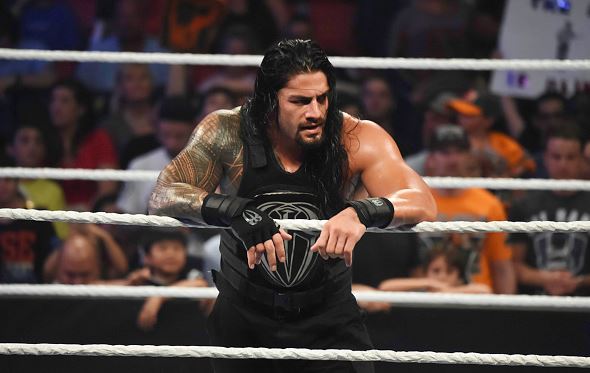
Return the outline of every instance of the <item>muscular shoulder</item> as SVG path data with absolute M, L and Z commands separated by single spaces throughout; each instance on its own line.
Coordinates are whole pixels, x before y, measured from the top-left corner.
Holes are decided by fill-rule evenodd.
M 402 160 L 396 143 L 386 131 L 377 124 L 371 121 L 358 119 L 343 112 L 343 140 L 351 162 L 351 166 L 364 167 L 361 166 L 373 162 L 381 157 L 390 157 Z
M 239 107 L 231 110 L 219 110 L 211 113 L 204 118 L 196 127 L 190 140 L 190 144 L 196 146 L 204 146 L 216 152 L 223 152 L 229 149 L 234 149 L 241 146 L 241 140 L 239 134 L 240 118 Z

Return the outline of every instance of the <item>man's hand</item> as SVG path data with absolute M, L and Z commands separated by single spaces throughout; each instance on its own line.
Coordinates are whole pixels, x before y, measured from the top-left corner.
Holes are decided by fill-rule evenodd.
M 352 254 L 355 246 L 367 229 L 360 221 L 355 210 L 349 206 L 327 221 L 314 245 L 310 248 L 312 252 L 318 252 L 322 258 L 326 259 L 331 258 L 344 258 L 346 265 L 349 266 L 352 264 Z
M 282 229 L 279 229 L 279 232 L 273 235 L 271 239 L 265 241 L 249 247 L 247 253 L 248 265 L 250 269 L 253 269 L 255 265 L 260 264 L 262 256 L 265 252 L 268 263 L 272 271 L 276 271 L 277 267 L 277 260 L 283 264 L 286 260 L 286 255 L 283 240 L 291 240 L 292 236 Z
M 248 266 L 252 270 L 255 265 L 260 263 L 262 255 L 266 253 L 267 260 L 273 272 L 277 270 L 277 260 L 285 263 L 286 257 L 283 240 L 290 240 L 292 237 L 283 230 L 278 228 L 273 219 L 268 216 L 264 211 L 254 207 L 246 207 L 242 212 L 232 219 L 231 226 L 233 230 L 242 241 L 247 249 Z
M 578 285 L 580 280 L 567 271 L 547 271 L 545 277 L 545 283 L 543 287 L 548 294 L 557 296 L 564 295 L 572 294 L 576 289 Z

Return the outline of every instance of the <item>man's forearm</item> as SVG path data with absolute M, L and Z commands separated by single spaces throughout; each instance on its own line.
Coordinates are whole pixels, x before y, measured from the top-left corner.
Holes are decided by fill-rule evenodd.
M 430 193 L 426 193 L 418 189 L 405 189 L 394 194 L 390 200 L 393 204 L 395 209 L 394 218 L 390 225 L 395 227 L 399 226 L 416 224 L 423 221 L 431 221 L 435 219 L 437 211 L 436 204 Z
M 179 183 L 158 183 L 153 192 L 149 201 L 148 210 L 150 214 L 171 216 L 177 218 L 190 220 L 199 223 L 204 223 L 201 212 L 201 208 L 203 203 L 204 198 L 208 195 L 207 191 L 187 184 Z
M 517 276 L 518 282 L 527 285 L 532 286 L 543 287 L 546 282 L 546 277 L 544 271 L 539 270 L 522 263 L 515 263 L 515 268 Z

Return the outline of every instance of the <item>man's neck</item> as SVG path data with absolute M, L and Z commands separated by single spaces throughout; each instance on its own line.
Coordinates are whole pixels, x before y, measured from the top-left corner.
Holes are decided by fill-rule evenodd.
M 292 172 L 297 171 L 303 162 L 304 155 L 304 151 L 301 146 L 296 141 L 287 140 L 282 136 L 278 132 L 273 126 L 267 132 L 274 152 L 278 161 L 280 162 L 285 171 Z

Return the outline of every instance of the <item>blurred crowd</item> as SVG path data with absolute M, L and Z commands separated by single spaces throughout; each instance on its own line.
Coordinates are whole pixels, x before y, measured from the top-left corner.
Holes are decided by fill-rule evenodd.
M 24 0 L 3 0 L 0 10 L 0 47 L 17 49 L 262 54 L 269 45 L 284 38 L 315 39 L 331 55 L 390 57 L 498 58 L 497 41 L 505 1 L 461 0 Z M 160 170 L 183 149 L 198 122 L 213 110 L 234 108 L 245 101 L 253 90 L 256 68 L 232 66 L 197 66 L 24 60 L 0 60 L 0 145 L 3 149 L 0 167 L 48 167 L 104 169 Z M 375 121 L 394 137 L 409 166 L 424 176 L 590 179 L 590 92 L 584 90 L 568 97 L 553 89 L 532 100 L 496 96 L 489 91 L 489 71 L 380 70 L 338 69 L 338 106 L 355 117 Z M 355 249 L 354 288 L 370 290 L 585 295 L 590 287 L 590 258 L 588 233 L 544 233 L 522 234 L 367 234 Z M 132 227 L 0 220 L 0 283 L 109 283 L 133 285 L 211 286 L 210 270 L 219 264 L 215 230 L 161 230 Z M 554 190 L 530 192 L 470 189 L 433 189 L 439 211 L 438 221 L 550 220 L 559 222 L 590 219 L 590 193 Z M 146 213 L 148 199 L 155 182 L 142 182 L 21 180 L 0 178 L 0 208 L 36 208 L 40 209 Z M 138 316 L 138 325 L 145 330 L 154 327 L 163 298 L 149 298 Z M 368 311 L 385 311 L 390 305 L 369 302 L 361 305 Z

